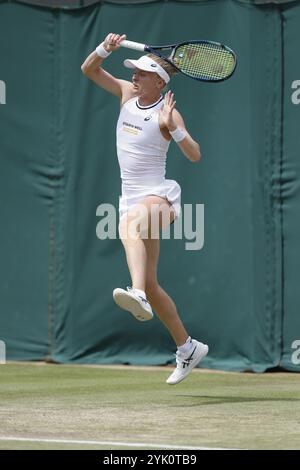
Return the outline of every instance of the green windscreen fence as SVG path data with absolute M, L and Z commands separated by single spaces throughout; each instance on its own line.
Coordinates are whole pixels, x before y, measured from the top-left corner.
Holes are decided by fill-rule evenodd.
M 159 272 L 160 283 L 176 302 L 180 314 L 191 335 L 209 344 L 210 352 L 202 365 L 212 369 L 261 371 L 279 366 L 287 370 L 300 371 L 300 248 L 300 163 L 299 146 L 300 86 L 299 38 L 300 2 L 232 0 L 192 1 L 117 1 L 0 2 L 0 340 L 6 343 L 7 359 L 110 364 L 165 364 L 173 360 L 174 345 L 167 331 L 158 320 L 141 323 L 112 303 L 112 289 L 131 284 L 121 241 L 110 232 L 106 239 L 99 239 L 99 228 L 105 219 L 103 208 L 117 207 L 121 188 L 115 145 L 115 128 L 119 110 L 119 100 L 96 86 L 82 74 L 80 65 L 110 31 L 125 33 L 129 39 L 150 44 L 176 43 L 190 39 L 210 39 L 227 44 L 237 53 L 238 67 L 230 80 L 215 84 L 199 82 L 178 75 L 171 80 L 178 107 L 192 136 L 200 143 L 203 157 L 199 164 L 192 164 L 181 154 L 175 143 L 170 144 L 166 177 L 177 180 L 182 188 L 182 203 L 193 207 L 193 237 L 184 229 L 182 238 L 162 239 Z M 105 60 L 105 68 L 115 76 L 131 81 L 131 72 L 121 64 L 126 57 L 138 58 L 137 52 L 121 49 Z M 197 216 L 196 207 L 204 208 L 204 222 Z M 184 216 L 181 225 L 186 229 Z

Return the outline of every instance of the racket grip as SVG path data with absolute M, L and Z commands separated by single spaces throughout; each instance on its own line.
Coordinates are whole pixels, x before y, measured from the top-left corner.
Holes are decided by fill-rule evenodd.
M 145 44 L 139 43 L 132 41 L 126 40 L 124 40 L 120 42 L 120 46 L 123 47 L 139 51 L 143 52 L 144 50 L 145 52 Z

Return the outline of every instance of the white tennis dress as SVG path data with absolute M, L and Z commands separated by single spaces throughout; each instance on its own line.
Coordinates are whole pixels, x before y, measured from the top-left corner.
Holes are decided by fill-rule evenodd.
M 122 195 L 119 202 L 119 212 L 121 217 L 129 210 L 131 206 L 139 202 L 147 196 L 152 195 L 156 195 L 166 199 L 171 203 L 177 216 L 179 216 L 181 209 L 181 189 L 177 181 L 165 179 L 167 151 L 169 146 L 169 141 L 164 138 L 160 130 L 159 123 L 159 111 L 163 105 L 165 97 L 161 96 L 158 101 L 149 106 L 141 106 L 138 102 L 138 98 L 132 98 L 123 105 L 121 109 L 117 125 L 117 151 L 122 183 Z

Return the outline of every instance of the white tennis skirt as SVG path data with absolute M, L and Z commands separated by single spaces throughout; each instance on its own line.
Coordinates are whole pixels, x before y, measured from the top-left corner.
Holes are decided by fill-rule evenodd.
M 146 197 L 152 195 L 158 196 L 163 198 L 167 200 L 172 206 L 176 215 L 176 219 L 180 215 L 181 211 L 181 190 L 180 186 L 176 181 L 172 180 L 165 179 L 163 182 L 156 186 L 135 186 L 125 187 L 122 184 L 122 196 L 120 196 L 119 205 L 119 214 L 120 218 L 126 213 L 127 213 L 132 206 L 139 203 Z

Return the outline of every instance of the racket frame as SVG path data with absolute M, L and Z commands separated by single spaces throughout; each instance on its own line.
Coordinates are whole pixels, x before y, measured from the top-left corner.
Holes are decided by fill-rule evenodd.
M 152 53 L 164 60 L 168 63 L 172 65 L 175 69 L 186 76 L 199 81 L 212 82 L 219 82 L 224 81 L 230 78 L 233 74 L 236 68 L 237 63 L 237 59 L 236 55 L 232 49 L 225 45 L 218 42 L 207 40 L 194 40 L 186 41 L 181 43 L 159 46 L 152 46 L 148 45 L 127 40 L 125 40 L 120 43 L 120 46 L 132 49 L 142 52 L 147 52 Z M 234 60 L 234 66 L 232 72 L 227 76 L 223 78 L 215 78 L 217 79 L 195 77 L 182 71 L 172 60 L 178 48 L 187 44 L 202 44 L 215 45 L 223 49 L 228 52 L 233 56 Z M 171 55 L 167 57 L 157 51 L 171 50 L 169 49 L 173 49 Z

